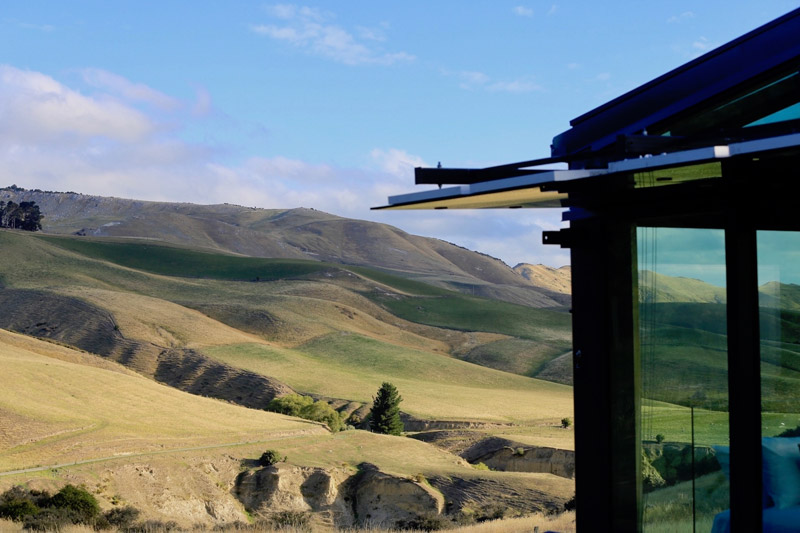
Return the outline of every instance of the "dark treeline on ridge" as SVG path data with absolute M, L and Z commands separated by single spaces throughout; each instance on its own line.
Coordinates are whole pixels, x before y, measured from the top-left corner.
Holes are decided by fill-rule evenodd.
M 0 200 L 0 227 L 33 231 L 41 230 L 41 220 L 43 217 L 38 206 L 35 202 L 29 201 L 23 201 L 18 204 L 12 201 L 5 202 Z

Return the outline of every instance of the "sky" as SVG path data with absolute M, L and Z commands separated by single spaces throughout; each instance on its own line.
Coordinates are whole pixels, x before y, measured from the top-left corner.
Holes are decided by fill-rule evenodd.
M 541 231 L 562 228 L 560 209 L 390 212 L 369 210 L 386 203 L 387 196 L 426 190 L 413 184 L 414 166 L 477 167 L 548 157 L 551 138 L 569 128 L 569 120 L 797 7 L 800 2 L 783 0 L 623 1 L 449 1 L 272 3 L 251 1 L 69 1 L 5 0 L 0 9 L 0 185 L 150 200 L 211 204 L 224 202 L 266 208 L 310 207 L 342 216 L 388 223 L 414 234 L 435 237 L 500 258 L 511 266 L 523 262 L 560 266 L 569 263 L 568 250 L 541 245 Z

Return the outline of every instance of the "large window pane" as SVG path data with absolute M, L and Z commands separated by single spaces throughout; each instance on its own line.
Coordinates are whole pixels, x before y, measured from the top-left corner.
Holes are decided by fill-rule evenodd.
M 728 404 L 725 269 L 724 234 L 716 230 L 660 228 L 639 228 L 637 236 L 639 270 L 641 371 L 642 381 L 642 456 L 643 524 L 645 532 L 710 532 L 715 516 L 729 507 L 729 485 L 720 465 L 728 443 Z
M 764 490 L 762 498 L 764 509 L 764 527 L 765 531 L 789 524 L 796 528 L 800 527 L 800 442 L 800 232 L 759 231 L 757 235 L 758 243 L 759 302 L 760 308 L 762 419 Z

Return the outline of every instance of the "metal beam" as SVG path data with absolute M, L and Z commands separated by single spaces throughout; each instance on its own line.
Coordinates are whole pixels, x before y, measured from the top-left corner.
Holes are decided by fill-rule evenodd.
M 576 494 L 577 524 L 578 532 L 612 531 L 617 532 L 640 531 L 642 519 L 640 409 L 641 392 L 635 228 L 630 221 L 601 217 L 589 220 L 572 222 L 570 230 L 573 300 L 573 351 L 575 422 L 576 466 Z

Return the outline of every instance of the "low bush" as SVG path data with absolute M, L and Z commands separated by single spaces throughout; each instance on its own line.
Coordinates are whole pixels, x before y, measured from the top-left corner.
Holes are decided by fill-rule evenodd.
M 89 523 L 100 514 L 100 508 L 97 501 L 94 496 L 84 489 L 69 484 L 64 487 L 50 499 L 50 503 L 48 507 L 53 507 L 59 509 L 67 509 L 75 512 L 80 518 L 80 522 L 74 523 Z
M 270 517 L 270 522 L 275 529 L 288 529 L 296 531 L 311 531 L 311 518 L 309 514 L 301 511 L 283 511 L 272 514 Z
M 37 514 L 41 510 L 32 501 L 25 499 L 13 498 L 0 504 L 0 518 L 8 519 L 14 521 L 23 521 L 27 516 Z
M 288 458 L 285 455 L 282 459 L 279 451 L 271 449 L 265 451 L 261 456 L 258 461 L 259 465 L 264 466 L 271 466 L 279 462 L 284 461 Z
M 312 397 L 295 394 L 289 394 L 270 401 L 266 408 L 267 411 L 275 412 L 291 416 L 295 416 L 309 420 L 325 423 L 331 431 L 336 432 L 342 429 L 344 425 L 341 415 L 326 402 L 321 400 L 315 402 Z
M 131 526 L 136 521 L 140 514 L 140 511 L 134 507 L 129 506 L 118 508 L 113 508 L 105 513 L 105 518 L 110 524 L 119 528 L 125 528 Z
M 51 496 L 48 492 L 27 489 L 21 486 L 16 486 L 0 495 L 0 517 L 23 523 L 23 529 L 35 531 L 58 531 L 69 525 L 88 525 L 97 530 L 108 529 L 115 526 L 123 530 L 128 531 L 139 514 L 138 510 L 132 507 L 113 509 L 102 515 L 96 499 L 85 489 L 66 484 L 59 492 Z
M 569 417 L 565 417 L 561 419 L 561 424 L 562 428 L 566 429 L 570 427 L 572 423 L 571 419 Z

